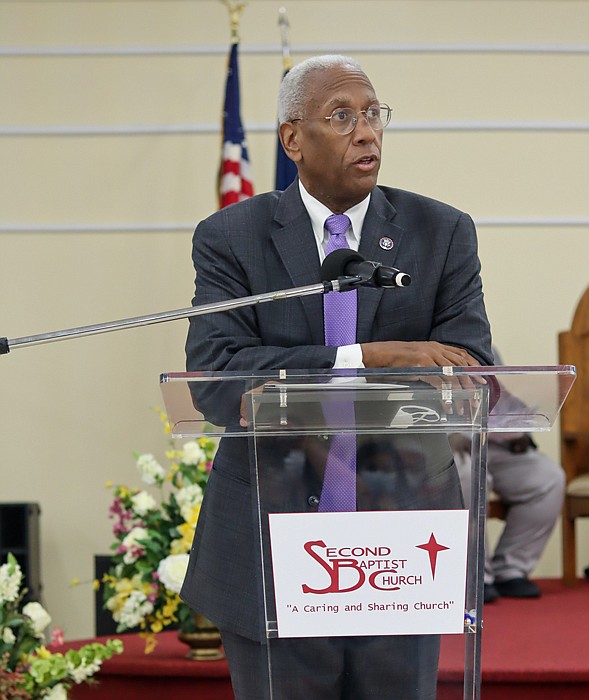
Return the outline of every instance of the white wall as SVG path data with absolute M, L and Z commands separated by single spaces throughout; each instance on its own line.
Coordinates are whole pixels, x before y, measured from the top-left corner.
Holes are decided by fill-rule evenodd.
M 0 336 L 17 337 L 188 306 L 192 295 L 190 244 L 193 226 L 216 208 L 215 184 L 220 142 L 218 133 L 230 29 L 226 9 L 218 1 L 24 2 L 0 2 L 0 163 Z M 495 339 L 508 363 L 556 364 L 558 332 L 569 327 L 576 303 L 589 282 L 589 253 L 587 191 L 588 133 L 589 3 L 572 1 L 430 0 L 413 1 L 249 0 L 241 21 L 241 73 L 242 107 L 257 193 L 273 187 L 275 139 L 271 129 L 281 68 L 278 8 L 286 5 L 294 60 L 336 50 L 360 59 L 382 99 L 395 107 L 393 122 L 386 135 L 381 182 L 434 196 L 469 212 L 478 223 L 486 299 Z M 161 403 L 157 379 L 161 371 L 183 370 L 184 321 L 14 351 L 0 359 L 1 501 L 38 501 L 42 508 L 42 568 L 46 604 L 69 638 L 88 636 L 94 631 L 91 587 L 67 588 L 73 578 L 91 580 L 94 554 L 107 552 L 110 541 L 107 481 L 136 484 L 132 451 L 151 451 L 163 457 L 165 442 L 152 407 Z M 536 574 L 546 576 L 560 575 L 560 544 L 555 533 Z M 202 128 L 196 133 L 108 134 L 107 129 L 154 126 Z M 538 440 L 551 455 L 558 457 L 558 430 Z M 580 565 L 589 563 L 588 531 L 583 523 Z M 79 127 L 104 130 L 91 136 L 63 133 Z

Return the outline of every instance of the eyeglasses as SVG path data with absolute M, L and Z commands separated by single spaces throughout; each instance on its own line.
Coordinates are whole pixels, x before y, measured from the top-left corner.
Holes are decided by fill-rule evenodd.
M 291 120 L 292 122 L 299 121 L 306 121 L 318 119 L 329 120 L 332 129 L 339 135 L 348 135 L 354 131 L 358 123 L 359 115 L 363 114 L 369 126 L 375 131 L 383 130 L 391 120 L 392 109 L 385 103 L 372 105 L 365 110 L 357 112 L 350 108 L 338 108 L 334 110 L 330 116 L 310 118 L 299 118 Z

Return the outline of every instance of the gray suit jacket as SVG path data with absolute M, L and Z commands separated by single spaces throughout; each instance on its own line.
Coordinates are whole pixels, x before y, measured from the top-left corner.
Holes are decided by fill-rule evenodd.
M 361 287 L 358 293 L 357 342 L 392 340 L 435 341 L 464 348 L 483 364 L 492 364 L 490 331 L 484 307 L 475 230 L 471 218 L 456 209 L 426 197 L 396 189 L 381 187 L 374 189 L 364 222 L 359 252 L 366 258 L 409 272 L 413 282 L 408 288 L 389 290 Z M 195 305 L 317 283 L 320 279 L 320 264 L 311 223 L 295 182 L 286 191 L 266 193 L 221 210 L 200 223 L 194 235 L 193 259 L 197 275 Z M 180 594 L 188 604 L 224 629 L 255 639 L 264 639 L 259 551 L 256 543 L 247 442 L 243 438 L 222 439 L 201 510 L 187 576 Z M 243 370 L 332 368 L 336 349 L 324 346 L 322 295 L 315 295 L 191 318 L 186 348 L 188 370 Z M 210 396 L 204 407 L 211 421 L 226 424 L 232 417 L 225 401 Z M 394 241 L 391 250 L 379 246 L 383 236 Z

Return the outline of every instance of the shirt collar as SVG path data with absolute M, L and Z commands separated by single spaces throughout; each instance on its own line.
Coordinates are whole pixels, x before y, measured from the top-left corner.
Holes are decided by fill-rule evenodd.
M 314 233 L 319 248 L 324 249 L 330 234 L 324 230 L 324 224 L 326 219 L 333 214 L 325 205 L 308 193 L 299 178 L 299 188 L 302 200 L 311 220 Z M 361 237 L 363 223 L 370 202 L 371 192 L 367 197 L 358 204 L 344 212 L 350 219 L 351 223 L 351 229 L 347 233 L 347 238 L 351 248 L 358 250 Z

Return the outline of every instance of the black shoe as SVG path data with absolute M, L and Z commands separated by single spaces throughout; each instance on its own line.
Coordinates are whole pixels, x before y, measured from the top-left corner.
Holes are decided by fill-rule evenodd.
M 495 586 L 500 596 L 512 598 L 539 598 L 542 594 L 540 589 L 535 583 L 524 577 L 497 582 L 495 582 Z
M 498 599 L 500 595 L 497 589 L 494 584 L 490 584 L 484 583 L 484 603 L 486 604 L 491 603 Z

